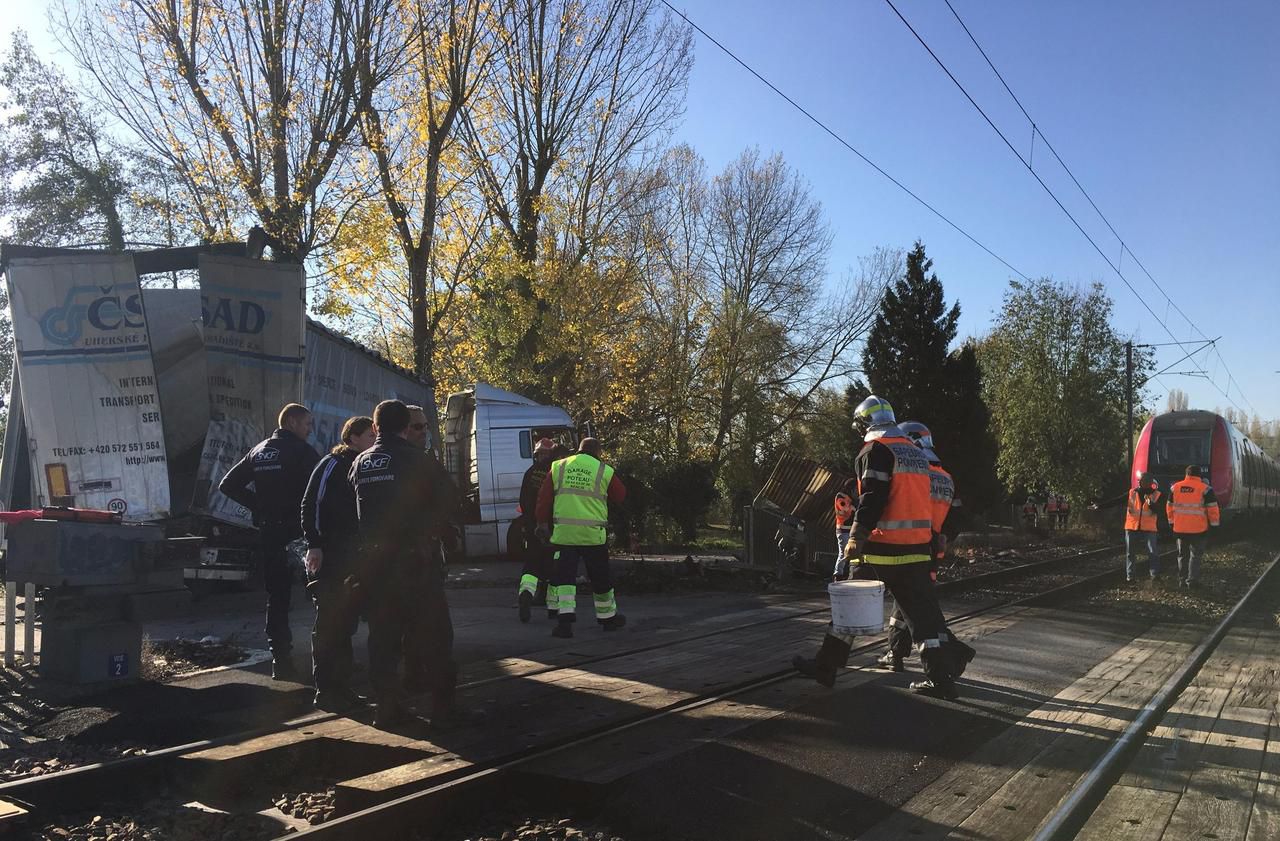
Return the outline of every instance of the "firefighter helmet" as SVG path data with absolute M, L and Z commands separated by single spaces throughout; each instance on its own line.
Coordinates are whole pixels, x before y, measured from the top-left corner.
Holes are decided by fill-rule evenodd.
M 909 421 L 898 424 L 899 430 L 916 444 L 923 452 L 930 462 L 939 463 L 941 462 L 933 448 L 934 447 L 930 430 L 922 423 L 914 421 Z
M 861 431 L 868 427 L 893 425 L 895 421 L 894 411 L 889 402 L 872 394 L 859 404 L 854 411 L 854 429 Z

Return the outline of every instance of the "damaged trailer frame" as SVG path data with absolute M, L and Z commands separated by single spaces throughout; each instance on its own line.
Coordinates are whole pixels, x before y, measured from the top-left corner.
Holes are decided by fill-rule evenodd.
M 335 444 L 346 417 L 370 414 L 379 400 L 395 398 L 423 406 L 429 418 L 437 416 L 433 390 L 414 374 L 305 316 L 305 273 L 301 265 L 250 258 L 244 243 L 223 244 L 124 252 L 5 245 L 0 251 L 0 271 L 9 293 L 15 340 L 13 378 L 8 403 L 10 415 L 0 467 L 0 500 L 8 509 L 59 505 L 112 509 L 128 521 L 162 523 L 169 535 L 191 534 L 206 537 L 200 564 L 187 569 L 187 579 L 247 580 L 253 568 L 249 554 L 256 542 L 248 512 L 216 491 L 221 477 L 253 444 L 270 434 L 281 405 L 300 401 L 314 411 L 313 443 L 322 453 Z M 143 287 L 143 277 L 177 271 L 197 273 L 199 288 Z

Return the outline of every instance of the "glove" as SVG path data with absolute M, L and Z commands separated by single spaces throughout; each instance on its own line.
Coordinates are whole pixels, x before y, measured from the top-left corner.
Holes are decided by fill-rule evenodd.
M 309 576 L 313 576 L 317 573 L 321 566 L 323 561 L 323 552 L 319 547 L 307 549 L 304 559 L 304 564 L 306 571 Z
M 551 532 L 549 526 L 546 524 L 539 524 L 535 530 L 535 535 L 544 543 L 550 543 Z
M 855 527 L 845 547 L 844 558 L 847 561 L 856 561 L 861 562 L 865 554 L 865 548 L 869 540 L 869 534 L 863 527 Z

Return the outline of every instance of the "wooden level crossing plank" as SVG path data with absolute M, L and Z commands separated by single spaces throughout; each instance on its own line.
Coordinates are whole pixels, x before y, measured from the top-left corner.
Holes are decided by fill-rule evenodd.
M 1121 786 L 1162 790 L 1180 795 L 1185 789 L 1203 746 L 1219 717 L 1234 684 L 1257 647 L 1254 635 L 1232 633 L 1225 638 L 1206 664 L 1156 727 L 1149 734 L 1120 781 Z
M 1280 837 L 1280 713 L 1274 713 L 1272 723 L 1258 784 L 1253 800 L 1246 841 L 1272 841 Z
M 1258 691 L 1268 681 L 1275 648 L 1267 633 L 1246 628 L 1230 631 L 1183 694 L 1152 733 L 1119 784 L 1108 793 L 1079 836 L 1085 840 L 1115 837 L 1118 817 L 1139 811 L 1155 799 L 1162 809 L 1171 797 L 1174 803 L 1158 834 L 1140 837 L 1173 841 L 1177 839 L 1245 839 L 1256 822 L 1258 832 L 1266 832 L 1276 813 L 1269 798 L 1267 754 L 1278 734 L 1276 713 L 1271 710 L 1230 704 L 1231 699 L 1253 701 L 1262 697 Z M 1163 812 L 1154 811 L 1142 827 L 1157 825 Z M 1254 835 L 1254 841 L 1276 836 Z
M 1192 640 L 1164 643 L 1133 669 L 1127 679 L 1118 682 L 1093 709 L 1084 711 L 1026 766 L 1016 771 L 1009 780 L 955 829 L 949 838 L 983 837 L 995 841 L 1019 841 L 1032 837 L 1039 826 L 1110 744 L 1137 715 L 1146 702 L 1183 661 L 1193 648 Z
M 1116 785 L 1091 817 L 1088 823 L 1076 837 L 1075 841 L 1161 841 L 1167 824 L 1179 799 L 1179 795 L 1168 791 L 1143 789 L 1125 785 Z
M 1199 632 L 1191 628 L 1156 626 L 1112 654 L 1055 696 L 963 761 L 957 763 L 908 802 L 898 812 L 860 836 L 869 841 L 898 841 L 902 839 L 939 839 L 948 837 L 954 828 L 961 825 L 1059 738 L 1094 714 L 1090 712 L 1146 662 L 1157 656 L 1169 657 L 1190 649 Z M 997 806 L 1001 820 L 1011 813 Z
M 1274 716 L 1272 712 L 1236 707 L 1224 707 L 1218 722 L 1202 750 L 1200 761 L 1176 807 L 1163 837 L 1169 841 L 1211 838 L 1244 840 L 1246 836 L 1270 730 Z

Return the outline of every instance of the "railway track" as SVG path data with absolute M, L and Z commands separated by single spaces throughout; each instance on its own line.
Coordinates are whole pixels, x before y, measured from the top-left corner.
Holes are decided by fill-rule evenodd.
M 1224 639 L 1228 631 L 1247 610 L 1265 583 L 1280 567 L 1280 555 L 1277 555 L 1250 588 L 1219 623 L 1205 637 L 1146 704 L 1138 715 L 1078 782 L 1056 810 L 1042 824 L 1033 841 L 1067 841 L 1074 838 L 1119 778 L 1127 763 L 1142 746 L 1146 736 L 1175 704 Z
M 795 678 L 793 670 L 780 668 L 690 695 L 655 709 L 640 708 L 618 720 L 514 748 L 440 776 L 437 785 L 302 830 L 301 836 L 330 838 L 381 837 L 428 819 L 447 805 L 483 795 L 510 775 L 547 757 L 615 735 L 683 715 L 725 699 L 759 690 Z M 214 739 L 173 746 L 145 754 L 1 784 L 0 799 L 22 804 L 40 824 L 50 824 L 67 804 L 101 804 L 131 800 L 181 775 L 182 760 L 208 751 L 296 733 L 305 735 L 340 721 L 335 714 L 311 714 L 274 726 Z M 948 617 L 949 625 L 962 628 L 964 624 L 1004 607 L 1045 603 L 1112 580 L 1120 574 L 1115 558 L 1120 550 L 1110 545 L 940 583 L 943 592 L 1003 588 L 1009 593 L 966 612 Z M 814 618 L 827 614 L 826 604 L 757 621 L 731 624 L 675 638 L 579 658 L 568 664 L 551 665 L 465 682 L 459 690 L 477 690 L 510 681 L 534 678 L 546 681 L 560 673 L 580 673 L 583 667 L 668 652 L 713 642 L 719 637 L 732 638 L 807 619 L 814 630 Z M 202 801 L 200 785 L 180 787 L 179 800 Z M 882 644 L 880 638 L 853 649 L 855 654 L 870 652 Z M 394 764 L 405 758 L 397 755 L 386 760 Z

